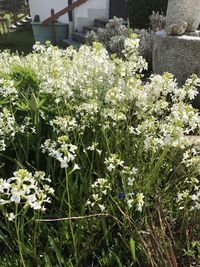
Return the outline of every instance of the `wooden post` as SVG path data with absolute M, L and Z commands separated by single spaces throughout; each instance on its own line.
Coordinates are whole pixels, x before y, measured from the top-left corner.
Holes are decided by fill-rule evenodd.
M 68 38 L 71 39 L 72 38 L 73 26 L 73 11 L 71 11 L 68 13 L 69 21 L 68 34 Z M 72 4 L 72 0 L 68 0 L 68 6 L 71 6 Z
M 54 9 L 51 9 L 51 19 L 52 33 L 52 44 L 55 45 L 56 45 L 56 26 L 55 28 L 56 24 L 55 26 L 56 21 L 55 16 L 54 17 L 55 13 Z
M 69 13 L 69 21 L 72 22 L 73 20 L 73 12 L 71 10 Z M 72 0 L 68 0 L 68 6 L 71 6 L 72 4 Z
M 18 15 L 17 11 L 14 11 L 13 13 L 13 17 L 14 25 L 18 20 Z

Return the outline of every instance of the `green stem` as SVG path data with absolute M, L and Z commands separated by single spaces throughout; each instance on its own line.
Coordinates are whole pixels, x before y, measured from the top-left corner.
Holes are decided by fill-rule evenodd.
M 72 217 L 71 206 L 70 194 L 69 189 L 69 174 L 68 174 L 66 169 L 65 168 L 66 176 L 66 188 L 68 203 L 68 209 L 69 217 Z M 74 248 L 74 252 L 75 256 L 76 264 L 78 264 L 77 251 L 76 245 L 76 241 L 75 239 L 73 227 L 72 222 L 73 221 L 69 220 L 69 224 L 72 237 L 73 244 Z
M 17 237 L 17 241 L 19 250 L 20 257 L 22 264 L 23 267 L 27 267 L 26 266 L 23 255 L 22 250 L 20 236 L 19 230 L 20 228 L 20 223 L 19 223 L 17 218 L 18 214 L 18 204 L 16 204 L 15 213 L 15 228 Z

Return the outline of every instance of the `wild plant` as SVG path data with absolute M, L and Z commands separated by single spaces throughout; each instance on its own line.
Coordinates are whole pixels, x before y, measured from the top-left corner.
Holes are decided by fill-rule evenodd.
M 199 205 L 200 201 L 199 186 L 199 148 L 191 145 L 187 135 L 198 134 L 200 118 L 196 110 L 191 106 L 190 101 L 196 96 L 199 80 L 195 75 L 191 76 L 183 87 L 179 88 L 172 75 L 168 73 L 151 76 L 145 84 L 141 81 L 143 69 L 147 69 L 147 63 L 138 53 L 139 39 L 134 35 L 124 41 L 123 57 L 110 56 L 106 49 L 99 43 L 94 43 L 92 47 L 82 46 L 78 52 L 71 47 L 66 50 L 61 50 L 48 44 L 44 46 L 36 44 L 33 53 L 22 57 L 4 52 L 0 54 L 0 92 L 1 96 L 0 105 L 0 186 L 0 240 L 1 266 L 163 266 L 189 266 L 194 262 L 198 265 L 199 217 Z

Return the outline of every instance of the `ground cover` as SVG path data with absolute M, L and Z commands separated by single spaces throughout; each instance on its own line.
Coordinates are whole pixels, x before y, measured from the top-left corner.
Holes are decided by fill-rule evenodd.
M 94 43 L 92 47 L 82 46 L 78 52 L 71 47 L 66 50 L 61 50 L 55 47 L 35 45 L 34 52 L 25 56 L 13 55 L 3 51 L 0 55 L 0 217 L 0 266 L 72 266 L 82 267 L 95 266 L 167 266 L 195 266 L 199 265 L 200 201 L 199 174 L 200 166 L 200 149 L 189 142 L 187 136 L 191 134 L 198 134 L 200 119 L 198 112 L 189 104 L 197 93 L 196 87 L 200 82 L 194 74 L 181 89 L 170 74 L 151 76 L 144 85 L 141 72 L 148 67 L 145 61 L 138 53 L 139 40 L 135 34 L 125 40 L 122 59 L 109 54 L 100 43 Z

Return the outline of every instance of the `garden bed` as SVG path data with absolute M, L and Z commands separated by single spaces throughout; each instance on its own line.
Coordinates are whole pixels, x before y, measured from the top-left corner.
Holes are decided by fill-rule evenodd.
M 146 84 L 142 83 L 142 71 L 147 68 L 146 62 L 138 53 L 139 40 L 134 36 L 125 40 L 123 57 L 110 56 L 100 43 L 95 42 L 92 47 L 82 45 L 78 52 L 71 47 L 66 50 L 60 50 L 56 47 L 35 45 L 33 52 L 25 56 L 11 55 L 7 52 L 0 53 L 0 180 L 0 267 L 17 266 L 67 266 L 72 267 L 105 266 L 167 266 L 195 266 L 199 265 L 200 201 L 199 174 L 200 166 L 200 150 L 189 143 L 186 135 L 199 133 L 200 116 L 190 103 L 197 93 L 196 87 L 200 82 L 194 74 L 181 89 L 170 74 L 151 76 Z

